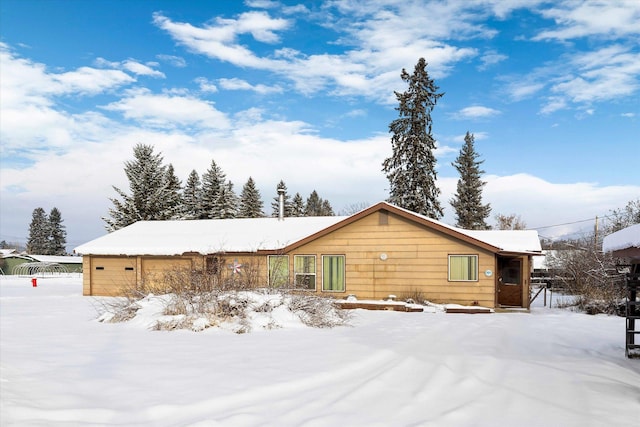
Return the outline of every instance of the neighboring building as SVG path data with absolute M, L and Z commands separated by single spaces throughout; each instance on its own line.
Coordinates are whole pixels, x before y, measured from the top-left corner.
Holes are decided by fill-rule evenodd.
M 636 224 L 606 236 L 603 240 L 603 252 L 608 253 L 612 253 L 613 257 L 618 259 L 619 263 L 628 270 L 625 280 L 625 285 L 627 293 L 625 312 L 626 317 L 625 332 L 625 353 L 627 357 L 640 357 L 640 340 L 636 339 L 640 336 L 640 224 Z
M 141 221 L 77 247 L 74 251 L 83 255 L 83 295 L 120 295 L 125 289 L 163 283 L 163 275 L 178 269 L 199 270 L 208 274 L 225 275 L 231 280 L 243 280 L 250 276 L 256 286 L 285 286 L 340 298 L 353 294 L 359 299 L 383 299 L 392 294 L 400 298 L 417 294 L 432 302 L 494 307 L 503 306 L 528 307 L 532 256 L 542 253 L 537 231 L 501 230 L 462 230 L 387 203 L 382 202 L 348 217 L 314 217 L 171 221 Z
M 18 267 L 23 264 L 32 263 L 55 264 L 62 267 L 56 271 L 63 271 L 69 273 L 82 273 L 82 257 L 78 256 L 60 256 L 38 255 L 19 253 L 12 249 L 2 249 L 0 252 L 1 260 L 0 267 L 4 275 L 12 275 L 19 271 Z

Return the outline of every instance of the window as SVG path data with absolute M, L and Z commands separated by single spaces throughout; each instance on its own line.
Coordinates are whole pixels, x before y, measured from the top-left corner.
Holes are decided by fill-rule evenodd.
M 294 265 L 295 287 L 303 289 L 315 290 L 316 284 L 316 257 L 312 255 L 296 255 L 294 258 Z
M 345 255 L 325 255 L 323 258 L 323 291 L 332 291 L 341 292 L 345 291 Z
M 223 264 L 224 261 L 219 257 L 215 256 L 207 256 L 206 259 L 206 263 L 205 267 L 208 274 L 213 275 L 217 275 L 221 272 L 221 268 Z
M 449 281 L 478 281 L 478 255 L 449 255 Z
M 132 271 L 135 269 L 132 267 L 125 267 L 125 270 L 128 271 Z
M 269 286 L 276 287 L 284 287 L 288 286 L 289 282 L 289 257 L 285 255 L 279 255 L 277 256 L 268 256 Z
M 104 270 L 104 267 L 100 266 L 98 266 L 97 265 L 96 270 Z

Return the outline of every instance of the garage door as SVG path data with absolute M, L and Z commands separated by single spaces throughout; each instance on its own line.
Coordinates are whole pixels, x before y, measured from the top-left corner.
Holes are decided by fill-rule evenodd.
M 136 285 L 136 270 L 135 272 L 136 261 L 135 257 L 91 257 L 91 265 L 90 282 L 91 290 L 89 294 L 99 296 L 108 296 L 123 295 L 127 289 L 134 289 Z
M 192 262 L 190 258 L 157 258 L 142 258 L 142 278 L 144 285 L 147 289 L 156 289 L 156 291 L 166 289 L 169 284 L 167 281 L 173 278 L 181 275 L 186 272 L 190 272 L 192 268 Z

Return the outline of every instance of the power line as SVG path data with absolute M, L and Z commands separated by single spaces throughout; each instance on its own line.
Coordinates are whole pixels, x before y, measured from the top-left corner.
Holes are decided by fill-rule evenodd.
M 597 215 L 597 216 L 592 218 L 570 222 L 564 223 L 545 226 L 528 228 L 531 230 L 537 230 L 541 229 L 557 227 L 566 225 L 570 225 L 577 224 L 585 222 L 592 222 L 594 221 L 596 217 L 599 219 L 604 219 L 609 218 L 614 215 Z

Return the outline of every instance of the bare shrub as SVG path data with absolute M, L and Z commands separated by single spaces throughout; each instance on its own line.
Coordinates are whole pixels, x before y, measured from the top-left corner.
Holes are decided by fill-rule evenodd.
M 423 292 L 418 289 L 419 288 L 415 288 L 411 290 L 411 291 L 399 294 L 399 300 L 411 304 L 419 304 L 424 305 L 427 300 Z
M 226 322 L 235 325 L 232 330 L 238 334 L 252 332 L 251 313 L 263 314 L 264 329 L 276 329 L 281 327 L 274 318 L 270 318 L 274 309 L 283 305 L 297 316 L 305 325 L 322 328 L 347 324 L 352 312 L 338 308 L 331 299 L 305 293 L 298 293 L 290 289 L 259 288 L 260 275 L 257 267 L 244 264 L 242 274 L 221 274 L 218 269 L 214 274 L 206 270 L 195 270 L 175 269 L 165 272 L 160 280 L 149 280 L 138 288 L 134 287 L 126 290 L 126 296 L 114 301 L 105 311 L 111 313 L 110 321 L 126 321 L 135 317 L 145 298 L 151 295 L 162 295 L 161 299 L 155 299 L 164 303 L 162 311 L 163 317 L 157 320 L 151 329 L 168 331 L 178 329 L 188 329 L 199 331 Z
M 289 310 L 296 314 L 305 325 L 320 328 L 331 328 L 337 326 L 346 324 L 350 319 L 352 315 L 351 310 L 342 310 L 329 298 L 303 294 L 291 294 L 288 305 Z
M 579 246 L 569 250 L 556 251 L 554 256 L 550 258 L 549 265 L 558 272 L 556 279 L 567 292 L 575 296 L 572 305 L 579 310 L 591 314 L 603 313 L 621 315 L 620 309 L 625 297 L 624 276 L 617 272 L 614 261 L 609 254 L 604 254 L 597 250 L 592 241 L 586 240 Z

